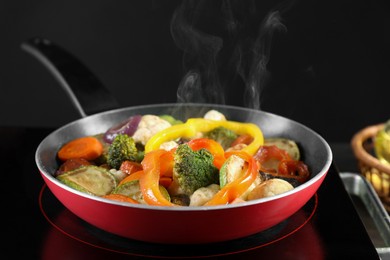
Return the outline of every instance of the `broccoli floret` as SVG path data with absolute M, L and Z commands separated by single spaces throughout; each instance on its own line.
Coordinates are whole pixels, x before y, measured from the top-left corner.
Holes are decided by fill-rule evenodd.
M 207 186 L 211 184 L 219 184 L 219 178 L 218 169 L 214 166 L 213 161 L 214 157 L 209 151 L 205 149 L 201 149 L 197 151 L 193 151 L 187 144 L 182 144 L 177 147 L 174 157 L 173 180 L 179 191 L 179 193 L 190 195 L 196 190 L 201 187 Z
M 108 150 L 107 159 L 107 164 L 112 168 L 119 169 L 123 161 L 128 160 L 133 161 L 137 161 L 138 153 L 135 142 L 133 138 L 125 134 L 118 134 L 113 141 Z
M 204 137 L 215 140 L 216 141 L 222 145 L 222 146 L 225 150 L 230 147 L 233 142 L 238 136 L 236 133 L 231 130 L 221 126 L 216 128 L 204 134 Z

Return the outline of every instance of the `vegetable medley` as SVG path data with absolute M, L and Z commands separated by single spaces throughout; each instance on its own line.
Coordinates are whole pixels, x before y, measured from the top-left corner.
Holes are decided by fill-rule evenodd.
M 309 179 L 310 173 L 306 164 L 301 160 L 299 147 L 294 140 L 283 138 L 264 138 L 261 130 L 256 124 L 230 121 L 219 111 L 211 110 L 201 118 L 189 118 L 185 123 L 168 115 L 134 115 L 119 124 L 96 136 L 87 136 L 72 140 L 61 147 L 57 155 L 61 163 L 55 175 L 58 180 L 79 191 L 109 199 L 132 203 L 162 206 L 206 206 L 236 203 L 272 196 L 291 190 Z

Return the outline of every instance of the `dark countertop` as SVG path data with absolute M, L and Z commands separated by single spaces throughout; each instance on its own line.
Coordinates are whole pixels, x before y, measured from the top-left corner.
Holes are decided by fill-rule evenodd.
M 5 181 L 3 195 L 1 200 L 9 217 L 4 226 L 4 234 L 7 242 L 2 244 L 4 254 L 8 256 L 23 256 L 32 259 L 45 259 L 53 254 L 58 255 L 58 259 L 64 259 L 70 256 L 73 260 L 92 256 L 93 259 L 116 258 L 121 258 L 124 254 L 118 254 L 79 242 L 77 237 L 73 238 L 54 228 L 43 215 L 40 208 L 39 195 L 44 184 L 35 165 L 34 157 L 35 149 L 43 138 L 50 133 L 53 129 L 11 127 L 0 127 L 0 149 L 3 160 L 3 181 Z M 331 143 L 335 163 L 316 196 L 321 205 L 328 204 L 336 211 L 349 211 L 348 216 L 338 213 L 339 217 L 335 218 L 335 212 L 325 211 L 323 207 L 319 207 L 305 227 L 289 237 L 266 247 L 262 247 L 235 255 L 229 255 L 225 257 L 257 257 L 257 252 L 265 256 L 273 250 L 280 250 L 284 243 L 289 240 L 293 241 L 299 237 L 300 232 L 307 232 L 311 230 L 308 234 L 317 235 L 315 245 L 321 247 L 320 255 L 325 259 L 338 257 L 345 258 L 364 256 L 373 259 L 378 256 L 372 243 L 364 227 L 344 190 L 337 172 L 356 172 L 356 162 L 353 156 L 349 143 Z M 333 193 L 344 201 L 344 205 L 338 201 L 327 201 L 323 199 Z M 137 258 L 142 256 L 129 254 Z M 56 250 L 59 244 L 64 245 Z M 354 226 L 351 230 L 348 225 Z M 47 189 L 42 193 L 48 193 Z
M 329 142 L 329 144 L 332 150 L 333 154 L 333 159 L 340 173 L 341 172 L 349 172 L 358 173 L 359 171 L 357 164 L 357 160 L 354 155 L 351 147 L 350 142 Z

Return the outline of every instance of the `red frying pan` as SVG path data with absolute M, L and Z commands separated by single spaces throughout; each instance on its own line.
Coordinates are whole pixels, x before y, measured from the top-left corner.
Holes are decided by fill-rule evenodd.
M 85 221 L 103 230 L 125 237 L 148 242 L 185 244 L 217 242 L 239 238 L 263 231 L 285 220 L 298 211 L 316 192 L 325 178 L 332 161 L 332 152 L 326 141 L 316 132 L 297 122 L 274 114 L 247 108 L 224 105 L 206 104 L 155 104 L 122 108 L 118 108 L 109 94 L 81 63 L 57 45 L 47 40 L 35 38 L 22 44 L 23 49 L 43 62 L 60 82 L 72 99 L 82 116 L 81 119 L 71 122 L 49 134 L 40 144 L 36 151 L 36 164 L 44 180 L 51 191 L 66 208 Z M 215 109 L 223 113 L 230 120 L 255 123 L 260 127 L 265 137 L 283 137 L 295 140 L 301 149 L 302 159 L 310 169 L 311 177 L 308 181 L 288 192 L 275 196 L 229 205 L 192 207 L 170 207 L 123 203 L 110 200 L 80 192 L 65 185 L 57 180 L 53 175 L 60 165 L 56 155 L 58 150 L 65 143 L 75 138 L 102 133 L 112 126 L 133 115 L 158 114 L 170 114 L 184 121 L 190 117 L 202 117 L 209 109 Z M 87 102 L 92 99 L 95 106 Z

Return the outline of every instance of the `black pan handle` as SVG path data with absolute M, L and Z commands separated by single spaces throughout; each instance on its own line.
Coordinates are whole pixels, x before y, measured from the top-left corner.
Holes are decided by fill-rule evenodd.
M 50 71 L 66 92 L 82 117 L 105 111 L 119 107 L 118 103 L 108 90 L 104 86 L 98 78 L 79 60 L 60 46 L 47 39 L 35 37 L 26 41 L 21 44 L 22 49 L 36 58 Z

